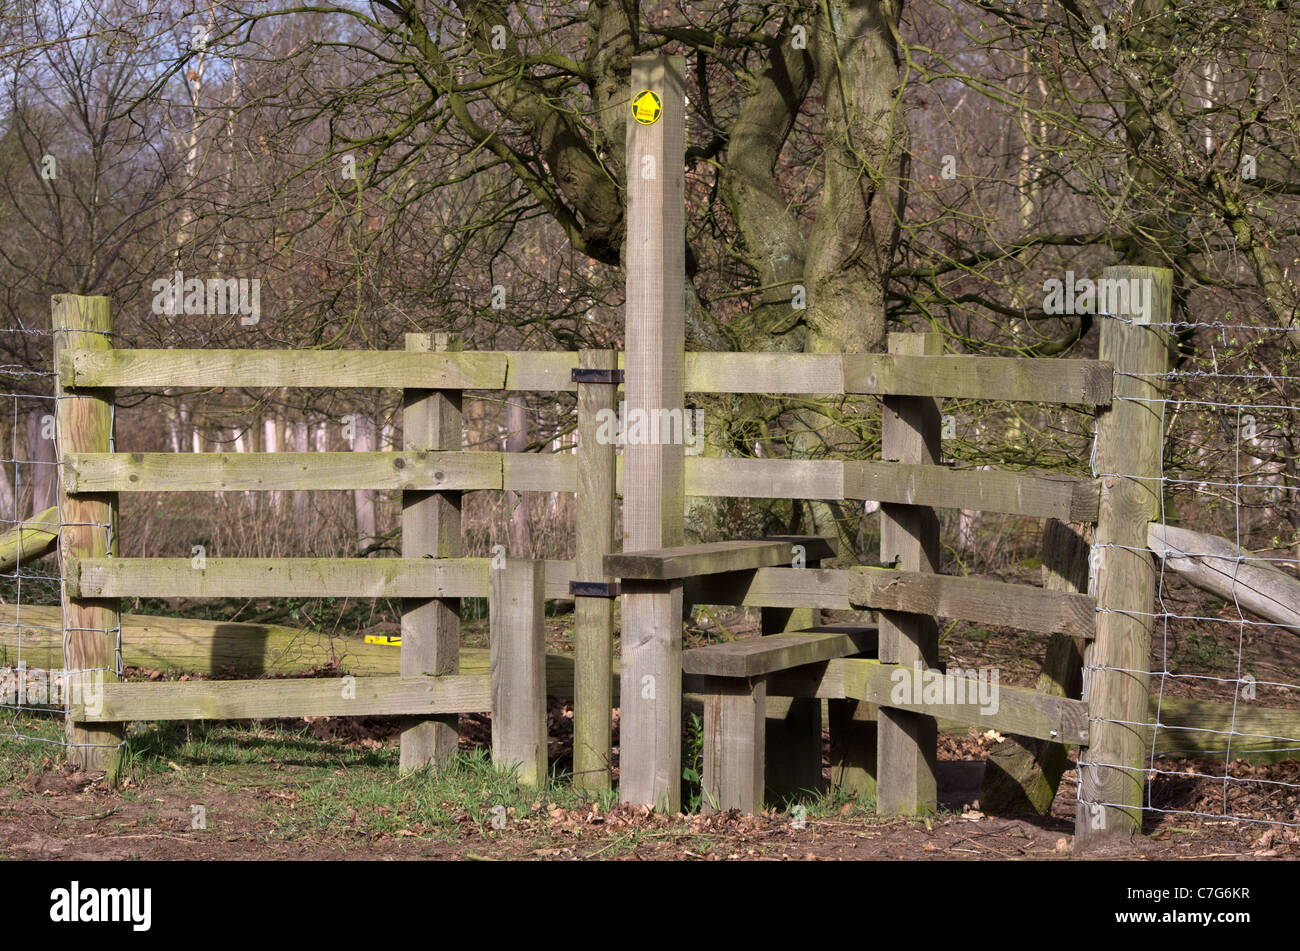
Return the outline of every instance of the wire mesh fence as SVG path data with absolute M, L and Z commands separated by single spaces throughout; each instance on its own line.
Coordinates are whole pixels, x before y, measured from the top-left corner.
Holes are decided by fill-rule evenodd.
M 1134 398 L 1159 416 L 1163 435 L 1159 480 L 1159 519 L 1151 525 L 1149 547 L 1155 557 L 1156 587 L 1151 613 L 1150 715 L 1120 722 L 1150 738 L 1144 771 L 1144 812 L 1237 822 L 1300 825 L 1300 771 L 1294 761 L 1300 748 L 1300 684 L 1296 675 L 1297 637 L 1300 633 L 1300 552 L 1300 484 L 1297 480 L 1295 364 L 1291 329 L 1225 322 L 1163 324 L 1179 350 L 1171 370 L 1153 376 L 1164 392 L 1156 399 Z M 1091 761 L 1085 752 L 1080 758 L 1082 768 L 1117 765 Z M 1096 471 L 1094 477 L 1141 475 Z M 1144 678 L 1145 670 L 1122 670 Z

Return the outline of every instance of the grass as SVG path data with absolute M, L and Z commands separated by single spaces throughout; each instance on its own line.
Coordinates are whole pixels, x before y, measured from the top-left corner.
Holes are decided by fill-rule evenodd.
M 117 816 L 98 805 L 105 829 L 120 833 L 177 824 L 177 802 L 204 806 L 209 821 L 230 821 L 232 809 L 238 812 L 238 827 L 256 840 L 307 842 L 348 838 L 414 837 L 451 843 L 472 835 L 522 848 L 563 844 L 547 823 L 550 810 L 609 812 L 617 803 L 616 789 L 597 794 L 573 786 L 568 776 L 551 775 L 542 789 L 522 787 L 511 774 L 494 768 L 487 748 L 464 752 L 445 768 L 400 774 L 395 745 L 368 749 L 342 740 L 316 738 L 293 721 L 135 724 L 123 748 L 123 786 L 115 793 L 123 807 Z M 62 749 L 43 741 L 62 737 L 61 718 L 23 713 L 13 724 L 15 732 L 32 737 L 0 741 L 0 773 L 14 798 L 32 794 L 19 784 L 34 775 L 57 769 Z M 874 803 L 828 792 L 807 795 L 783 809 L 791 822 L 874 818 Z M 601 857 L 617 857 L 653 840 L 686 837 L 694 850 L 707 855 L 716 836 L 679 829 L 657 830 L 632 828 L 601 840 L 595 849 Z M 703 802 L 699 782 L 701 731 L 697 716 L 688 731 L 688 810 L 697 811 Z M 166 797 L 171 807 L 154 806 Z

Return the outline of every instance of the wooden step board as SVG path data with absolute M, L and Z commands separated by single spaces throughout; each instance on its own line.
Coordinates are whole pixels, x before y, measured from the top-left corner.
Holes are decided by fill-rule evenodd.
M 683 671 L 704 698 L 703 772 L 703 806 L 706 812 L 734 808 L 750 813 L 762 811 L 766 784 L 767 676 L 771 674 L 862 654 L 875 655 L 879 636 L 876 626 L 844 625 L 826 626 L 692 649 L 682 653 Z M 820 730 L 814 738 L 820 755 Z
M 706 646 L 685 651 L 682 656 L 684 673 L 712 677 L 751 678 L 808 664 L 857 655 L 875 656 L 877 644 L 877 627 L 845 624 L 823 626 L 799 631 Z
M 836 539 L 813 536 L 775 536 L 757 540 L 730 541 L 605 555 L 604 570 L 610 576 L 629 580 L 666 581 L 691 578 L 696 576 L 791 565 L 796 556 L 795 547 L 800 546 L 805 561 L 816 561 L 834 557 L 838 551 Z

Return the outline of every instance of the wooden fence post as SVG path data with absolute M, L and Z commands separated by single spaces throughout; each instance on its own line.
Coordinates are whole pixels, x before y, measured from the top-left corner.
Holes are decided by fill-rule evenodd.
M 111 298 L 64 295 L 52 297 L 52 322 L 56 376 L 56 432 L 59 460 L 68 452 L 111 452 L 114 444 L 112 390 L 79 390 L 70 395 L 64 387 L 68 372 L 67 352 L 72 349 L 107 350 L 112 348 Z M 68 597 L 65 583 L 62 599 L 66 631 L 64 653 L 65 676 L 74 702 L 81 698 L 91 703 L 106 682 L 117 682 L 120 617 L 120 599 Z M 70 496 L 59 479 L 60 561 L 65 572 L 76 558 L 117 555 L 117 493 L 82 493 Z M 124 725 L 117 723 L 76 723 L 69 717 L 67 722 L 68 762 L 84 770 L 105 770 L 111 785 L 117 782 Z
M 547 778 L 547 724 L 544 623 L 545 603 L 545 562 L 540 560 L 506 559 L 504 567 L 490 569 L 489 623 L 492 708 L 492 755 L 496 767 L 515 770 L 518 781 L 525 786 L 542 786 Z
M 612 774 L 612 662 L 614 603 L 613 598 L 575 596 L 574 743 L 574 784 L 590 791 L 610 789 Z M 613 383 L 579 383 L 577 389 L 578 440 L 577 455 L 578 477 L 575 566 L 575 579 L 587 582 L 608 581 L 603 568 L 603 556 L 614 551 L 615 513 L 616 446 L 613 440 L 600 438 L 601 420 L 616 412 L 618 386 Z M 579 369 L 612 372 L 617 369 L 617 351 L 582 351 L 579 356 Z
M 937 805 L 935 766 L 937 750 L 937 723 L 933 717 L 882 707 L 878 713 L 878 748 L 877 809 L 879 813 L 917 815 L 934 811 Z M 882 457 L 885 461 L 937 465 L 940 457 L 940 412 L 938 400 L 924 397 L 887 397 L 883 399 Z M 881 506 L 881 564 L 904 570 L 934 572 L 939 566 L 938 520 L 932 507 L 886 503 Z M 937 626 L 934 617 L 883 610 L 879 614 L 879 661 L 910 666 L 917 662 L 927 669 L 937 665 Z M 892 334 L 888 338 L 889 353 L 904 355 L 942 355 L 942 338 L 936 333 Z
M 682 545 L 684 538 L 684 429 L 677 434 L 651 431 L 639 438 L 633 428 L 638 416 L 655 424 L 675 415 L 684 428 L 685 241 L 684 236 L 684 58 L 653 56 L 632 58 L 630 114 L 627 118 L 628 205 L 626 251 L 626 398 L 628 425 L 624 488 L 624 552 Z M 675 812 L 681 807 L 681 696 L 682 582 L 623 585 L 620 759 L 620 800 Z
M 429 599 L 403 599 L 401 623 L 401 676 L 455 674 L 459 669 L 460 598 L 433 598 Z M 403 558 L 454 558 L 462 555 L 461 515 L 462 493 L 455 491 L 420 491 L 402 492 L 401 549 Z M 418 390 L 403 391 L 403 450 L 460 450 L 462 446 L 462 393 L 457 390 Z M 403 721 L 400 742 L 399 765 L 403 771 L 442 763 L 455 756 L 458 746 L 458 714 L 447 714 L 422 718 L 408 718 Z M 459 351 L 462 345 L 460 334 L 435 334 L 407 333 L 406 350 L 421 352 Z
M 767 699 L 768 712 L 765 718 L 765 773 L 763 777 L 763 791 L 767 801 L 775 804 L 808 791 L 817 792 L 822 789 L 822 701 L 814 698 L 778 698 Z M 768 635 L 807 629 L 820 622 L 817 609 L 761 608 L 761 634 Z M 810 571 L 820 567 L 820 560 L 813 559 L 805 565 Z M 764 803 L 758 802 L 756 810 L 761 811 Z
M 994 815 L 1026 813 L 1045 815 L 1049 812 L 1063 774 L 1069 767 L 1067 745 L 1009 734 L 989 751 L 979 797 L 982 810 Z M 1044 589 L 1088 594 L 1090 545 L 1085 538 L 1086 526 L 1049 518 L 1044 523 L 1042 553 L 1042 575 Z M 1081 694 L 1082 640 L 1064 634 L 1051 634 L 1035 689 L 1046 695 L 1073 698 Z
M 1143 723 L 1149 722 L 1148 699 L 1150 646 L 1157 578 L 1154 556 L 1148 550 L 1148 524 L 1161 518 L 1164 378 L 1170 366 L 1169 323 L 1172 305 L 1172 273 L 1169 269 L 1121 266 L 1104 269 L 1102 281 L 1145 281 L 1148 314 L 1137 316 L 1119 315 L 1101 319 L 1099 359 L 1111 361 L 1116 372 L 1112 405 L 1098 413 L 1095 469 L 1101 481 L 1100 511 L 1093 541 L 1098 612 L 1096 637 L 1085 654 L 1084 692 L 1089 708 L 1090 746 L 1080 752 L 1076 847 L 1083 848 L 1140 832 L 1145 784 Z

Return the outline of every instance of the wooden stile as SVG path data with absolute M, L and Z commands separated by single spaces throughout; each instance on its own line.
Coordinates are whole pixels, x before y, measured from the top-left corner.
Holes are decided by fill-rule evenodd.
M 120 631 L 120 603 L 112 596 L 86 597 L 64 585 L 63 597 L 65 637 L 64 666 L 70 673 L 68 683 L 74 693 L 88 699 L 95 690 L 117 680 L 117 648 Z M 61 487 L 59 493 L 59 546 L 61 565 L 65 567 L 84 557 L 116 556 L 118 550 L 117 499 L 112 493 L 71 495 Z M 107 297 L 85 297 L 65 294 L 52 297 L 52 322 L 56 379 L 63 381 L 74 351 L 96 354 L 112 352 L 111 300 Z M 70 394 L 61 382 L 56 383 L 56 431 L 59 452 L 110 452 L 114 446 L 112 393 L 92 390 Z M 67 720 L 68 763 L 84 770 L 105 770 L 111 785 L 117 783 L 123 730 L 122 723 L 86 724 L 70 714 Z
M 612 597 L 575 597 L 574 642 L 574 783 L 587 790 L 608 790 L 612 782 L 612 678 L 614 601 Z M 616 447 L 612 441 L 599 438 L 601 414 L 616 412 L 618 386 L 611 383 L 578 383 L 577 388 L 578 442 L 577 451 L 578 489 L 574 570 L 576 581 L 610 581 L 603 568 L 603 558 L 615 549 L 615 491 Z M 578 365 L 583 369 L 612 371 L 617 367 L 616 351 L 583 351 Z

